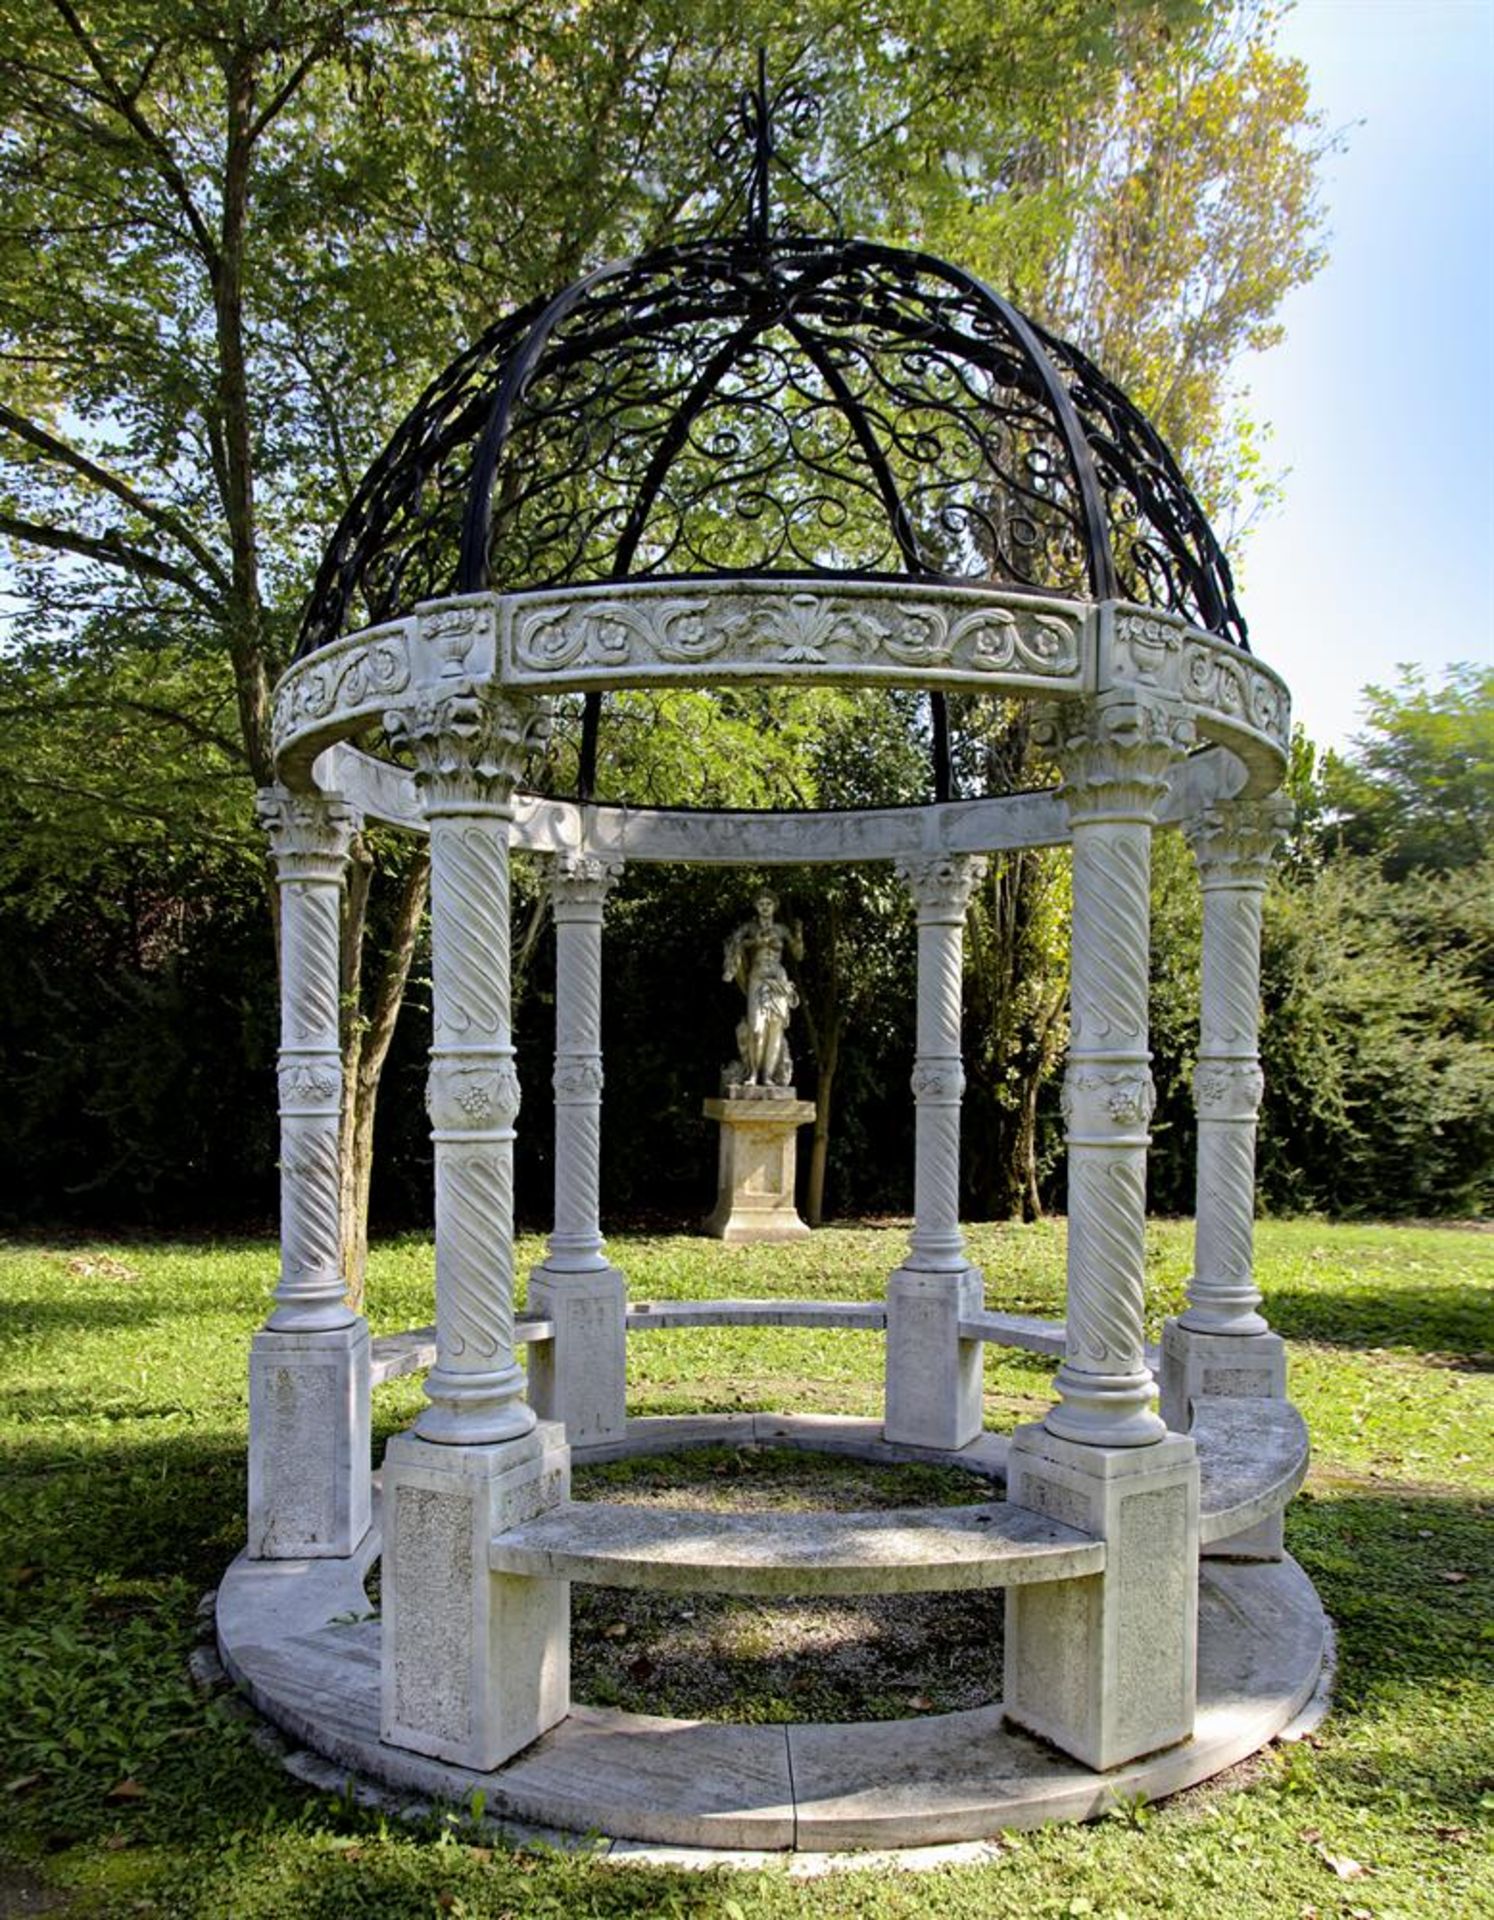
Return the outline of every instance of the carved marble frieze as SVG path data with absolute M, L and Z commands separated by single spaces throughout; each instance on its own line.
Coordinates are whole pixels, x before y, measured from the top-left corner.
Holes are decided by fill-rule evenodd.
M 1278 782 L 1290 737 L 1290 700 L 1279 676 L 1252 655 L 1167 613 L 1117 603 L 1087 604 L 983 589 L 885 581 L 798 580 L 762 577 L 691 582 L 639 581 L 512 594 L 486 593 L 426 603 L 403 620 L 354 634 L 296 663 L 276 689 L 272 727 L 281 777 L 294 788 L 306 784 L 314 756 L 336 741 L 462 687 L 491 685 L 525 694 L 676 683 L 707 685 L 737 679 L 897 684 L 958 692 L 985 689 L 1066 700 L 1089 695 L 1154 694 L 1192 716 L 1204 735 L 1234 749 L 1251 768 L 1250 791 L 1263 793 Z
M 1290 699 L 1284 682 L 1273 670 L 1238 646 L 1155 611 L 1116 606 L 1102 625 L 1100 643 L 1100 686 L 1102 691 L 1124 686 L 1145 688 L 1183 701 L 1205 729 L 1228 741 L 1241 730 L 1285 756 L 1290 740 Z
M 659 679 L 776 678 L 827 677 L 975 686 L 1000 685 L 1078 692 L 1086 685 L 1090 620 L 1085 608 L 975 591 L 864 583 L 847 587 L 757 579 L 700 587 L 667 582 L 506 596 L 498 601 L 498 652 L 502 677 L 517 684 L 576 687 Z
M 364 715 L 375 717 L 410 686 L 412 675 L 408 622 L 352 635 L 298 663 L 278 682 L 272 712 L 273 741 L 277 756 L 305 735 L 339 731 L 351 720 Z

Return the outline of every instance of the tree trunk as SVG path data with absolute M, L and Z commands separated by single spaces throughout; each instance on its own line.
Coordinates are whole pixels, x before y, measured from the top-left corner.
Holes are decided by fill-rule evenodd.
M 822 1044 L 817 1060 L 816 1109 L 806 1195 L 806 1215 L 808 1225 L 813 1228 L 822 1225 L 835 1074 L 844 1022 L 838 1013 L 830 1016 L 821 1032 Z

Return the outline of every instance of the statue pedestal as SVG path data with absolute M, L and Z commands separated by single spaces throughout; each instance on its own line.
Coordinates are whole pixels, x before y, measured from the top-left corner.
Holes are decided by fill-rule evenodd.
M 719 1187 L 716 1207 L 703 1223 L 704 1231 L 733 1244 L 789 1241 L 807 1236 L 809 1229 L 797 1214 L 794 1200 L 797 1128 L 815 1119 L 815 1104 L 795 1098 L 793 1089 L 750 1088 L 704 1103 L 704 1114 L 720 1124 Z

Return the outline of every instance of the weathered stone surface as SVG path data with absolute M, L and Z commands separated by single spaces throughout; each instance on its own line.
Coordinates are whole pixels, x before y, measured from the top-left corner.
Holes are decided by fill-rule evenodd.
M 489 1562 L 497 1571 L 652 1590 L 770 1595 L 832 1595 L 963 1590 L 1075 1578 L 1101 1570 L 1105 1550 L 1076 1530 L 997 1502 L 962 1508 L 903 1509 L 866 1513 L 738 1513 L 696 1512 L 587 1502 L 571 1504 L 494 1537 Z
M 384 1471 L 386 1514 L 381 1731 L 386 1742 L 479 1768 L 492 1768 L 528 1745 L 566 1713 L 569 1705 L 569 1590 L 563 1582 L 492 1576 L 487 1563 L 490 1537 L 566 1499 L 570 1465 L 562 1429 L 547 1421 L 519 1439 L 496 1447 L 454 1447 L 402 1433 L 389 1442 Z
M 1039 1317 L 981 1310 L 969 1315 L 960 1322 L 960 1338 L 1057 1357 L 1062 1357 L 1065 1345 L 1065 1327 L 1063 1322 L 1046 1320 Z
M 1200 1540 L 1207 1544 L 1231 1542 L 1245 1531 L 1278 1517 L 1305 1478 L 1311 1454 L 1307 1427 L 1299 1411 L 1284 1399 L 1201 1397 L 1194 1402 L 1192 1436 L 1198 1448 L 1200 1467 Z M 1242 1557 L 1241 1549 L 1225 1548 Z
M 1195 1404 L 1203 1397 L 1286 1400 L 1287 1391 L 1286 1347 L 1281 1337 L 1268 1332 L 1240 1335 L 1196 1332 L 1184 1318 L 1164 1322 L 1160 1379 L 1162 1391 L 1161 1412 L 1172 1430 L 1190 1431 Z M 1207 1555 L 1273 1560 L 1281 1559 L 1284 1552 L 1283 1508 L 1279 1506 L 1254 1523 L 1227 1535 L 1205 1535 L 1201 1550 Z
M 571 1445 L 584 1446 L 620 1439 L 626 1427 L 626 1283 L 621 1272 L 609 1267 L 590 1272 L 554 1272 L 542 1265 L 531 1273 L 529 1295 L 532 1308 L 552 1325 L 552 1338 L 532 1347 L 528 1371 L 528 1399 L 540 1418 L 563 1422 Z
M 434 1325 L 376 1337 L 371 1344 L 371 1384 L 376 1387 L 387 1381 L 427 1369 L 434 1364 L 437 1352 L 437 1337 Z M 522 1314 L 515 1317 L 513 1332 L 514 1345 L 545 1342 L 553 1337 L 553 1324 L 547 1319 L 531 1314 Z
M 515 795 L 515 846 L 542 855 L 578 854 L 584 844 L 594 854 L 650 863 L 686 860 L 707 865 L 839 864 L 849 860 L 891 860 L 950 852 L 990 852 L 1062 844 L 1068 838 L 1063 804 L 1056 792 L 1044 791 L 899 808 L 823 812 L 703 814 L 687 810 L 629 808 L 522 793 Z M 365 817 L 419 833 L 425 826 L 410 772 L 343 743 L 329 748 L 314 763 L 319 786 L 340 791 Z M 1159 804 L 1159 821 L 1173 826 L 1244 790 L 1251 775 L 1233 752 L 1218 746 L 1195 752 L 1173 772 L 1167 793 Z
M 723 1299 L 630 1303 L 626 1319 L 628 1332 L 685 1327 L 728 1326 L 774 1326 L 880 1330 L 886 1325 L 886 1308 L 882 1302 L 762 1300 Z
M 720 1125 L 717 1204 L 702 1226 L 706 1232 L 731 1244 L 790 1241 L 807 1237 L 809 1230 L 797 1213 L 794 1201 L 797 1129 L 815 1118 L 814 1104 L 798 1100 L 742 1101 L 714 1099 L 704 1102 L 704 1113 Z
M 1052 1820 L 1090 1818 L 1120 1803 L 1169 1794 L 1234 1764 L 1292 1722 L 1313 1694 L 1323 1667 L 1327 1625 L 1312 1587 L 1296 1564 L 1206 1566 L 1200 1588 L 1198 1712 L 1194 1739 L 1101 1776 L 1002 1724 L 1000 1707 L 865 1727 L 724 1727 L 576 1709 L 562 1725 L 498 1771 L 476 1771 L 387 1745 L 378 1738 L 379 1622 L 328 1624 L 367 1605 L 361 1589 L 368 1553 L 347 1561 L 255 1562 L 242 1555 L 225 1576 L 218 1613 L 224 1664 L 261 1710 L 337 1767 L 339 1791 L 349 1773 L 376 1777 L 403 1793 L 460 1805 L 480 1790 L 489 1816 L 617 1834 L 651 1845 L 820 1849 L 946 1844 Z
M 1106 1770 L 1189 1737 L 1194 1729 L 1198 1527 L 1198 1468 L 1192 1441 L 1173 1434 L 1147 1447 L 1102 1448 L 1065 1441 L 1037 1424 L 1014 1433 L 1008 1459 L 1008 1500 L 1105 1540 L 1108 1556 L 1103 1577 L 1073 1581 L 1041 1596 L 1015 1589 L 1007 1599 L 1005 1704 L 1009 1719 L 1097 1769 Z
M 979 1341 L 962 1336 L 961 1326 L 980 1310 L 983 1296 L 982 1275 L 970 1266 L 959 1272 L 922 1272 L 904 1266 L 893 1273 L 888 1282 L 885 1396 L 885 1432 L 892 1443 L 955 1450 L 968 1444 L 982 1431 L 982 1349 Z
M 370 1343 L 366 1323 L 359 1318 L 350 1325 L 315 1333 L 261 1331 L 254 1336 L 250 1354 L 249 1551 L 256 1558 L 297 1559 L 351 1554 L 368 1529 L 370 1516 Z

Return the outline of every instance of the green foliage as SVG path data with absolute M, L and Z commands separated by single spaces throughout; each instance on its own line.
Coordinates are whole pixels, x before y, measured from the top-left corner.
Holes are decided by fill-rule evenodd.
M 1268 893 L 1264 939 L 1265 1013 L 1262 1043 L 1267 1085 L 1261 1144 L 1261 1184 L 1268 1203 L 1289 1208 L 1314 1207 L 1335 1214 L 1484 1213 L 1494 1194 L 1494 861 L 1433 879 L 1394 883 L 1367 857 L 1340 857 L 1309 880 L 1286 881 Z
M 1444 872 L 1485 862 L 1494 850 L 1494 667 L 1465 663 L 1448 669 L 1441 686 L 1430 687 L 1422 670 L 1405 666 L 1395 687 L 1365 689 L 1366 725 L 1351 756 L 1327 755 L 1320 776 L 1321 806 L 1328 824 L 1318 831 L 1334 838 L 1350 853 L 1372 855 L 1392 881 L 1422 872 Z
M 874 1867 L 803 1882 L 781 1870 L 695 1874 L 505 1847 L 468 1804 L 411 1828 L 305 1789 L 256 1746 L 229 1693 L 199 1698 L 185 1683 L 198 1599 L 243 1541 L 246 1342 L 275 1271 L 270 1243 L 0 1248 L 0 1715 L 6 1728 L 0 1887 L 43 1889 L 66 1920 L 156 1913 L 166 1920 L 539 1915 L 855 1916 L 1003 1920 L 1053 1913 L 1270 1920 L 1308 1908 L 1422 1916 L 1481 1913 L 1494 1899 L 1487 1826 L 1487 1732 L 1494 1709 L 1494 1644 L 1486 1629 L 1494 1423 L 1494 1260 L 1479 1233 L 1263 1222 L 1258 1237 L 1268 1314 L 1293 1338 L 1293 1389 L 1312 1421 L 1317 1456 L 1307 1490 L 1288 1512 L 1288 1544 L 1316 1581 L 1339 1631 L 1335 1711 L 1310 1743 L 1270 1752 L 1227 1786 L 1186 1794 L 1133 1825 L 1122 1819 L 1008 1836 L 994 1859 L 905 1875 Z M 880 1342 L 860 1334 L 724 1328 L 636 1336 L 630 1344 L 632 1405 L 641 1412 L 754 1405 L 871 1411 L 881 1402 Z M 691 1239 L 621 1237 L 612 1246 L 637 1298 L 756 1294 L 873 1298 L 900 1255 L 901 1235 L 829 1230 L 804 1247 L 733 1250 Z M 971 1239 L 993 1306 L 1056 1313 L 1063 1293 L 1060 1227 L 977 1227 Z M 369 1302 L 377 1332 L 429 1319 L 432 1281 L 429 1246 L 407 1240 L 374 1247 Z M 1000 1427 L 1047 1404 L 1052 1366 L 1030 1355 L 988 1354 L 986 1417 Z M 1186 1227 L 1149 1229 L 1150 1317 L 1176 1308 L 1190 1255 Z M 377 1442 L 408 1422 L 420 1385 L 402 1379 L 375 1396 Z M 1348 1890 L 1325 1857 L 1358 1860 L 1369 1872 Z M 521 1274 L 541 1252 L 533 1239 L 518 1247 Z

